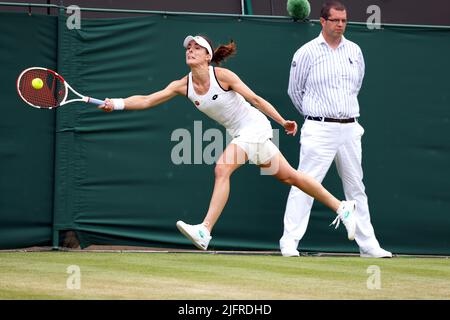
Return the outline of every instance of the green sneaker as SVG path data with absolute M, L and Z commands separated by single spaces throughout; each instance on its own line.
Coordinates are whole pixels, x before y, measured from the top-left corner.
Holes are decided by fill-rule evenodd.
M 187 224 L 182 221 L 177 221 L 176 225 L 180 232 L 190 240 L 191 240 L 196 247 L 202 250 L 207 250 L 209 243 L 212 238 L 208 229 L 202 224 L 195 225 L 191 225 Z
M 342 201 L 337 211 L 337 218 L 329 225 L 336 225 L 335 229 L 337 229 L 341 221 L 342 221 L 347 230 L 348 238 L 350 240 L 354 240 L 355 236 L 356 228 L 356 201 Z

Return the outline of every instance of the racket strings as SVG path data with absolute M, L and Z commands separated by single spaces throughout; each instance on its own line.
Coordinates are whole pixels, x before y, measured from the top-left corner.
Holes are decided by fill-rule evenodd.
M 31 69 L 24 73 L 19 81 L 19 91 L 24 99 L 33 105 L 45 108 L 52 108 L 58 106 L 63 101 L 65 94 L 64 82 L 57 76 L 47 70 L 37 69 Z M 43 87 L 39 89 L 33 88 L 32 81 L 37 78 L 40 78 L 43 82 Z

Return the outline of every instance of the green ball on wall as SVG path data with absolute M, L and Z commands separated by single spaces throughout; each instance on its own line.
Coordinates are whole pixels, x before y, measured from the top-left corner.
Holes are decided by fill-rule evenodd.
M 302 20 L 306 19 L 309 15 L 311 11 L 311 9 L 310 4 L 308 0 L 288 0 L 287 3 L 287 11 L 290 16 L 297 20 Z

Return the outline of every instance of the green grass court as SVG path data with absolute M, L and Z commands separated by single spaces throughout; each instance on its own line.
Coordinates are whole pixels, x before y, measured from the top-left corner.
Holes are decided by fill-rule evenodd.
M 284 258 L 280 256 L 189 253 L 126 253 L 92 252 L 1 252 L 0 257 L 0 299 L 161 299 L 182 300 L 211 299 L 228 300 L 267 299 L 271 300 L 312 299 L 450 299 L 450 260 L 446 258 L 423 258 L 401 257 L 390 259 L 367 259 L 356 257 L 314 257 Z M 80 289 L 67 289 L 67 281 L 71 274 L 67 273 L 67 268 L 73 264 L 80 268 Z M 368 279 L 374 274 L 366 272 L 371 265 L 380 270 L 379 276 L 381 287 L 378 289 L 368 289 Z

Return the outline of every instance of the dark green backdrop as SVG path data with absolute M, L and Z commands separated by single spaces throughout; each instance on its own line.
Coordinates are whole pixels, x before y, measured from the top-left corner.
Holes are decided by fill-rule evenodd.
M 52 111 L 32 109 L 18 99 L 14 86 L 16 77 L 24 67 L 36 65 L 57 69 L 76 90 L 98 98 L 148 94 L 187 74 L 182 41 L 187 34 L 205 33 L 217 44 L 233 39 L 238 45 L 238 54 L 224 65 L 234 71 L 257 93 L 273 103 L 285 117 L 303 123 L 286 94 L 291 59 L 296 49 L 319 34 L 320 25 L 276 20 L 173 16 L 96 20 L 82 20 L 81 29 L 67 30 L 64 15 L 58 18 L 23 14 L 0 13 L 0 55 L 3 73 L 1 78 L 2 114 L 0 121 L 0 248 L 13 248 L 49 244 L 64 230 L 76 230 L 83 247 L 93 244 L 132 245 L 193 248 L 175 228 L 177 219 L 199 224 L 207 209 L 213 185 L 214 164 L 173 164 L 170 153 L 178 141 L 171 141 L 171 135 L 176 129 L 185 128 L 194 136 L 194 121 L 201 121 L 202 133 L 211 128 L 220 128 L 200 112 L 184 97 L 178 97 L 152 110 L 103 113 L 91 105 L 71 104 Z M 450 254 L 450 126 L 449 75 L 450 29 L 388 27 L 373 32 L 363 26 L 349 25 L 346 36 L 360 45 L 366 58 L 366 76 L 360 96 L 361 122 L 366 130 L 363 141 L 363 166 L 373 225 L 382 246 L 396 253 Z M 277 249 L 289 187 L 268 176 L 261 176 L 256 166 L 246 165 L 233 175 L 230 199 L 214 231 L 210 249 Z M 343 228 L 336 231 L 328 226 L 334 216 L 323 205 L 315 203 L 307 233 L 300 247 L 305 250 L 357 252 L 356 243 L 347 241 Z M 287 137 L 280 130 L 280 149 L 295 168 L 298 163 L 298 138 Z M 344 196 L 334 168 L 323 184 L 339 196 Z M 211 142 L 203 141 L 203 148 Z
M 56 69 L 57 41 L 56 30 L 57 26 L 55 18 L 43 16 L 0 13 L 0 61 L 1 65 L 0 90 L 1 103 L 0 124 L 0 248 L 14 248 L 48 244 L 52 232 L 54 169 L 54 141 L 55 113 L 43 111 L 26 106 L 18 97 L 16 89 L 16 80 L 21 70 L 34 65 L 41 65 Z

